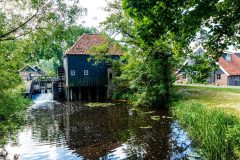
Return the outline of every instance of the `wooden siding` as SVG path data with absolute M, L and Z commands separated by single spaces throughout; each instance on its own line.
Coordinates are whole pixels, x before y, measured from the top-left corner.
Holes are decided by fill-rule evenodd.
M 228 79 L 228 85 L 233 86 L 240 86 L 240 76 L 229 76 Z
M 87 55 L 67 55 L 63 58 L 65 58 L 64 63 L 68 63 L 64 65 L 66 72 L 67 87 L 71 87 L 90 86 L 104 86 L 108 84 L 108 79 L 107 70 L 109 66 L 108 64 L 102 63 L 95 65 L 93 60 L 92 59 L 89 63 L 88 58 L 91 56 Z M 73 77 L 71 74 L 71 70 L 75 70 L 75 74 Z M 84 75 L 84 70 L 88 70 L 88 75 Z M 116 59 L 120 56 L 113 56 L 114 59 Z

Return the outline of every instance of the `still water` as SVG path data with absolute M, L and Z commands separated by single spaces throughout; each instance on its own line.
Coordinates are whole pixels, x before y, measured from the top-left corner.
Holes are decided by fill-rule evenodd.
M 171 117 L 168 110 L 155 111 L 151 110 L 135 109 L 123 104 L 119 104 L 109 107 L 97 107 L 93 108 L 84 106 L 81 102 L 56 102 L 52 100 L 52 94 L 43 94 L 34 97 L 34 104 L 29 110 L 29 121 L 18 133 L 16 140 L 7 142 L 9 143 L 4 147 L 8 151 L 10 159 L 15 154 L 19 154 L 20 159 L 38 160 L 48 159 L 52 160 L 57 159 L 62 159 L 66 160 L 75 159 L 98 159 L 103 160 L 114 159 L 154 159 L 158 160 L 169 159 L 176 160 L 174 159 L 193 158 L 194 150 L 191 146 L 191 142 L 188 138 L 187 133 L 179 127 L 178 123 Z

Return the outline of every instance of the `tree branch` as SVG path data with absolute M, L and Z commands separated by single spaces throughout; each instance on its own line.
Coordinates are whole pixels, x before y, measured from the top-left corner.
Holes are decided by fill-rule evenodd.
M 37 12 L 27 20 L 23 23 L 21 24 L 17 27 L 13 29 L 2 35 L 0 35 L 0 40 L 4 40 L 5 38 L 6 37 L 12 33 L 16 32 L 17 30 L 24 26 L 37 16 L 39 10 L 37 8 Z

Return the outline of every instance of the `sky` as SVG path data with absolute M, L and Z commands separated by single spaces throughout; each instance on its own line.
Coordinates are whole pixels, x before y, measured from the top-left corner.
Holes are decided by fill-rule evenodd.
M 82 17 L 79 19 L 79 23 L 86 27 L 96 27 L 98 30 L 99 26 L 99 23 L 105 20 L 107 16 L 107 12 L 104 11 L 103 8 L 106 7 L 107 2 L 106 4 L 105 0 L 80 0 L 80 5 L 88 9 L 88 13 L 87 16 Z

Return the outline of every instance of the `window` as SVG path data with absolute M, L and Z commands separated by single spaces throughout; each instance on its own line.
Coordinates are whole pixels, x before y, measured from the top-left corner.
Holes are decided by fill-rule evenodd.
M 186 76 L 186 74 L 183 74 L 182 78 L 183 76 L 183 80 L 184 79 L 188 78 Z
M 84 75 L 89 75 L 88 70 L 84 70 Z
M 220 80 L 221 78 L 221 74 L 217 74 L 217 79 Z
M 71 76 L 75 76 L 76 74 L 75 75 L 75 70 L 71 70 L 70 72 Z

